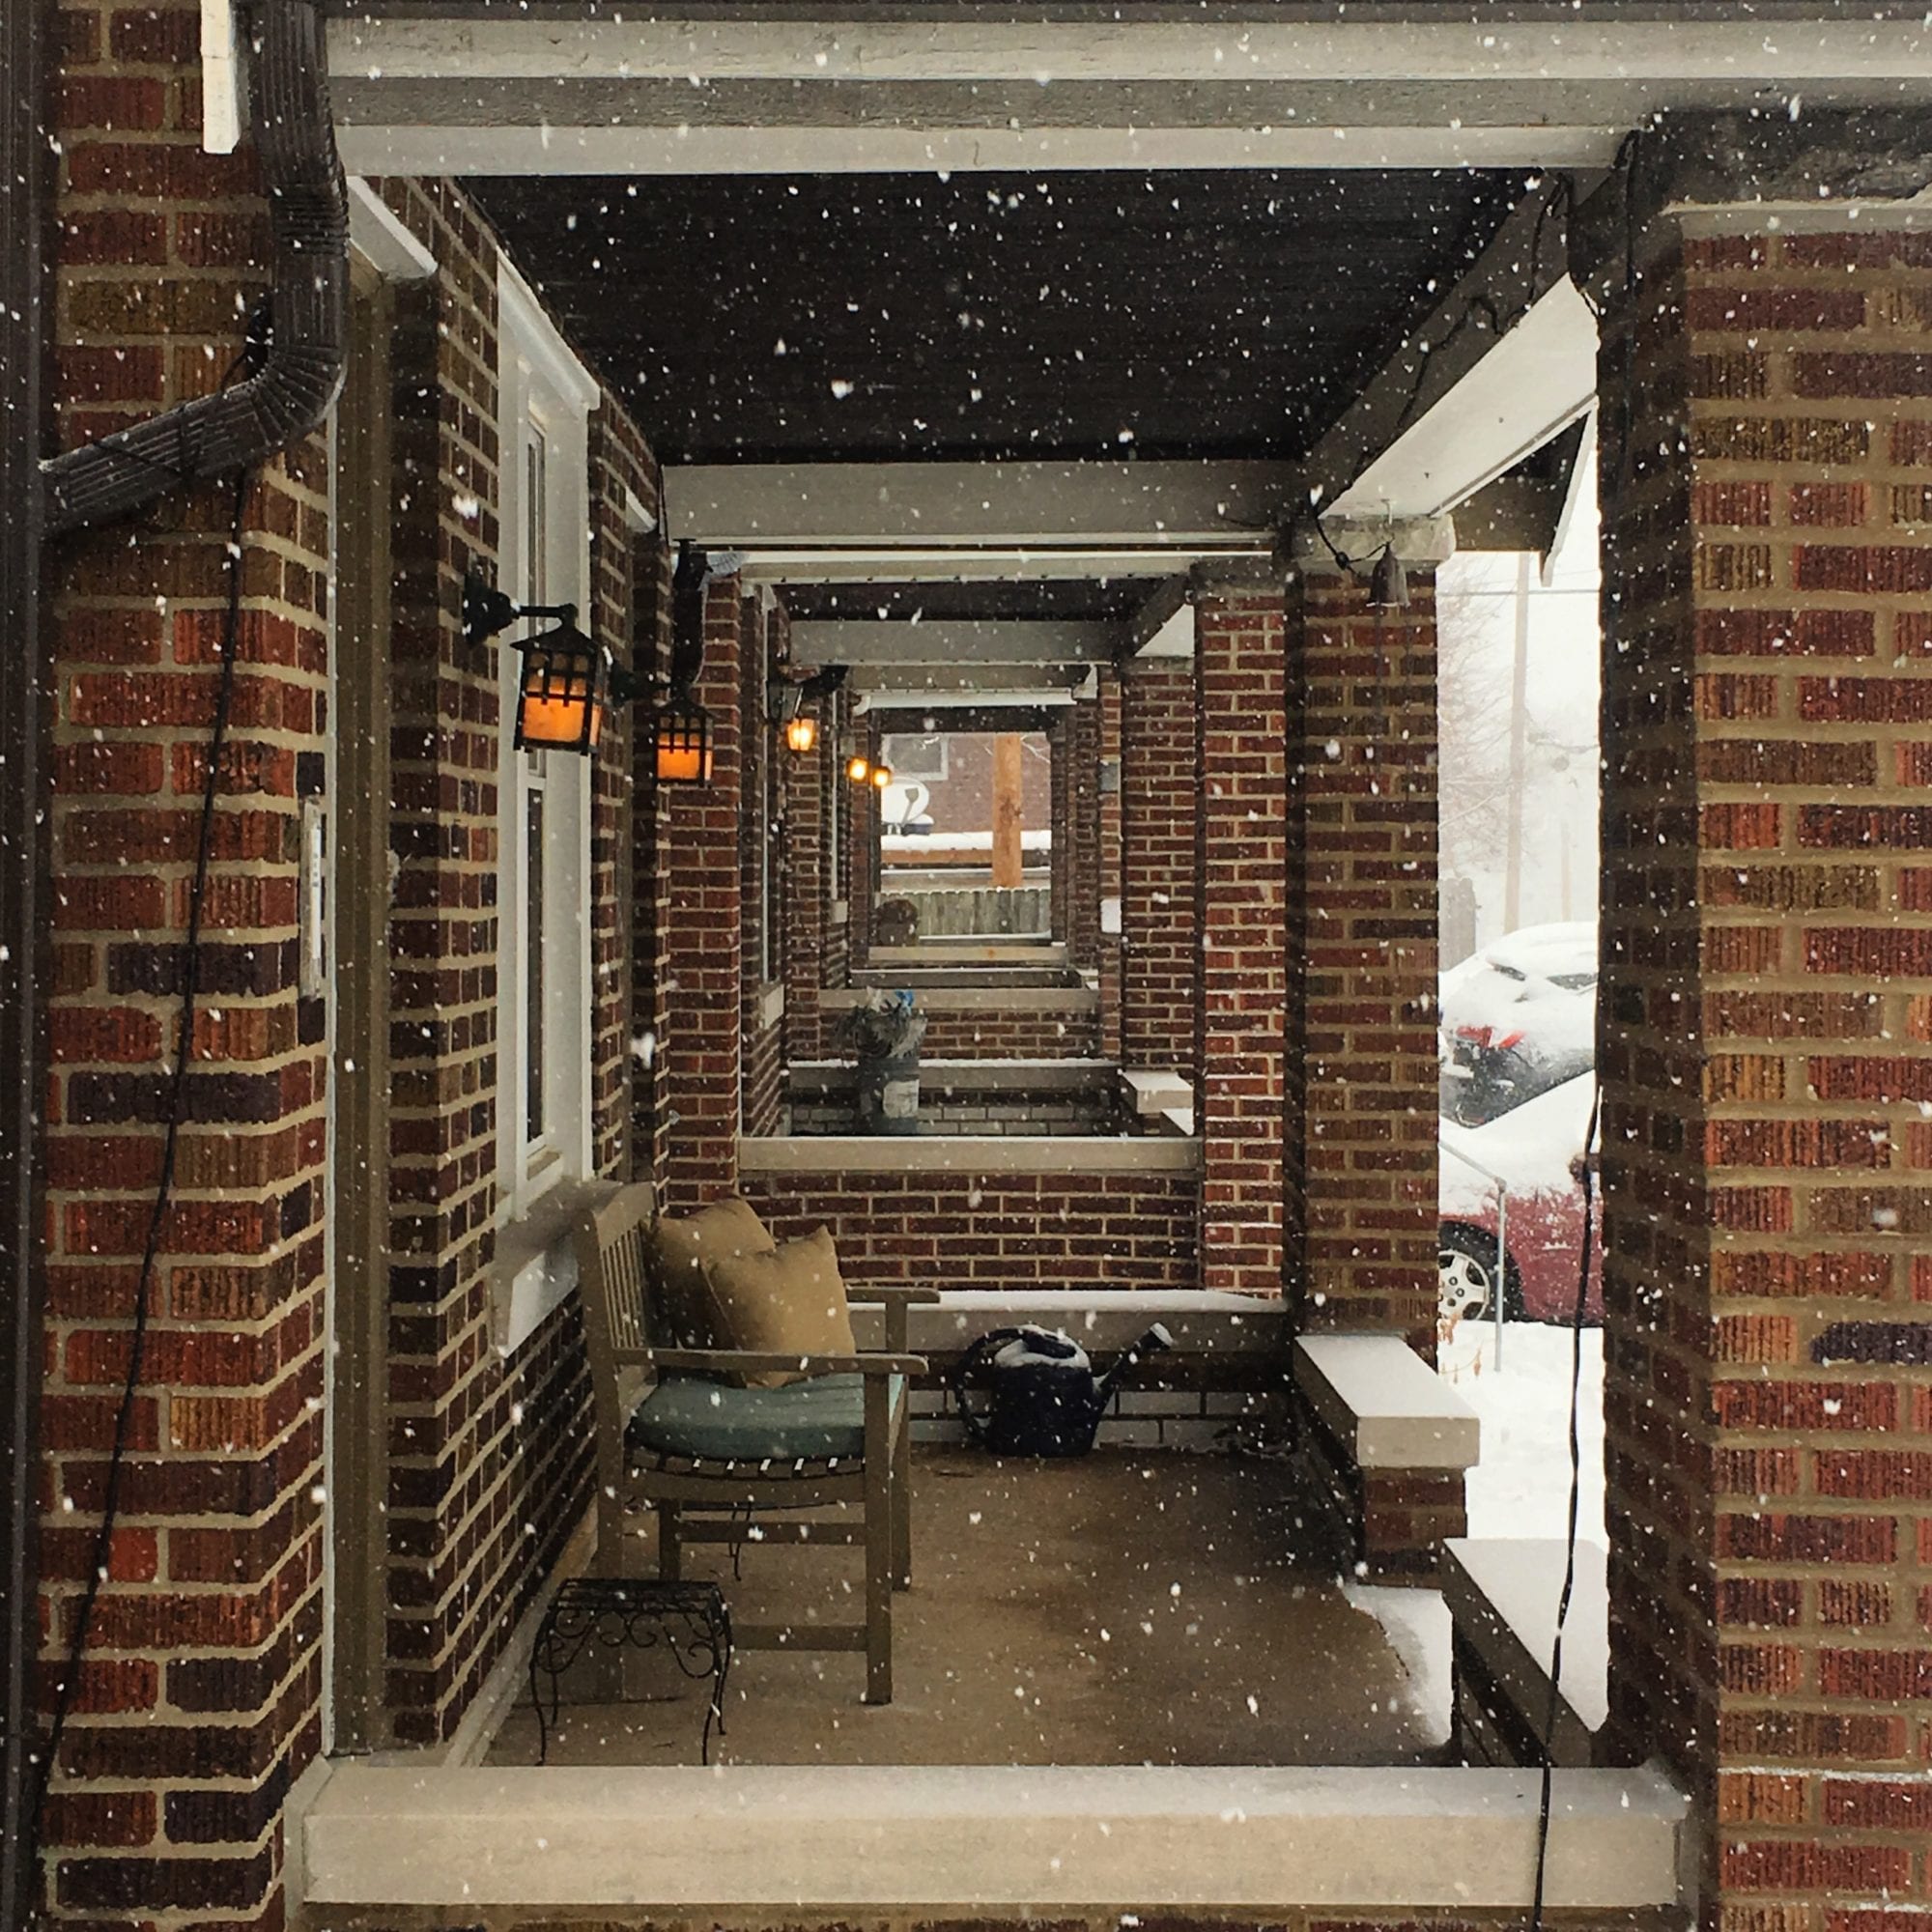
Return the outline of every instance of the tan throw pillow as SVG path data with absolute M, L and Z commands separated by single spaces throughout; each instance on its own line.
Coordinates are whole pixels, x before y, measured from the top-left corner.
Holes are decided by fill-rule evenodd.
M 704 1270 L 708 1263 L 774 1252 L 776 1243 L 748 1201 L 732 1196 L 687 1217 L 660 1217 L 653 1228 L 651 1257 L 656 1321 L 653 1338 L 662 1346 L 692 1348 L 731 1346 L 719 1325 Z
M 727 1337 L 724 1347 L 790 1355 L 851 1354 L 857 1350 L 848 1305 L 831 1235 L 822 1227 L 810 1236 L 767 1253 L 714 1259 L 706 1266 L 715 1319 Z M 746 1386 L 780 1387 L 804 1378 L 793 1373 L 751 1374 L 742 1378 Z

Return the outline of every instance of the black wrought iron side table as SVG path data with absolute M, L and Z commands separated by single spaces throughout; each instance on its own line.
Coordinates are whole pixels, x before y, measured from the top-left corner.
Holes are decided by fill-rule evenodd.
M 731 1621 L 721 1590 L 716 1583 L 665 1582 L 639 1578 L 581 1577 L 565 1580 L 542 1621 L 530 1658 L 530 1689 L 539 1727 L 539 1764 L 546 1762 L 549 1733 L 559 1718 L 562 1677 L 592 1645 L 608 1650 L 667 1648 L 687 1679 L 710 1679 L 711 1690 L 701 1742 L 701 1762 L 708 1764 L 712 1726 L 724 1735 L 724 1700 L 732 1654 Z M 550 1679 L 550 1710 L 547 1721 L 539 1675 Z

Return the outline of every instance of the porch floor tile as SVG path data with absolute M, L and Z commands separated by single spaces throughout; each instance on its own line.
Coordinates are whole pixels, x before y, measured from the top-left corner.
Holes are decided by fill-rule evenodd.
M 1296 1521 L 1284 1466 L 1225 1456 L 1117 1449 L 1060 1463 L 1001 1463 L 971 1450 L 922 1446 L 915 1454 L 915 1587 L 895 1599 L 895 1699 L 888 1708 L 862 1704 L 862 1656 L 741 1651 L 732 1668 L 719 1761 L 763 1764 L 1398 1764 L 1429 1761 L 1438 1741 L 1380 1624 L 1344 1599 L 1334 1561 Z M 661 1654 L 625 1659 L 620 1685 L 588 1660 L 569 1677 L 551 1764 L 696 1764 L 705 1687 L 684 1681 Z M 716 1577 L 740 1619 L 858 1616 L 859 1551 L 748 1547 L 737 1581 L 723 1548 L 687 1550 L 687 1577 Z M 511 1710 L 491 1748 L 490 1763 L 534 1763 L 536 1719 L 526 1700 Z

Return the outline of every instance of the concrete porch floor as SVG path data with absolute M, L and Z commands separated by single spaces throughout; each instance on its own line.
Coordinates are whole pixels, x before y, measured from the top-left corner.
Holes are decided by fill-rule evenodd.
M 1435 1740 L 1405 1667 L 1378 1621 L 1344 1599 L 1333 1555 L 1296 1519 L 1285 1466 L 1226 1456 L 1104 1449 L 1079 1462 L 1003 1463 L 967 1449 L 921 1445 L 915 1456 L 915 1587 L 895 1598 L 895 1699 L 888 1708 L 861 1703 L 862 1657 L 741 1651 L 730 1673 L 724 1736 L 713 1761 L 753 1764 L 1063 1765 L 1400 1764 L 1429 1762 Z M 629 1658 L 624 1702 L 588 1658 L 565 1680 L 561 1722 L 551 1733 L 550 1764 L 696 1765 L 705 1688 L 686 1682 L 660 1653 Z M 735 1582 L 724 1548 L 688 1549 L 686 1576 L 719 1579 L 735 1615 L 748 1620 L 816 1604 L 840 1620 L 857 1615 L 858 1551 L 748 1547 Z M 538 1727 L 526 1692 L 504 1720 L 488 1756 L 492 1764 L 533 1764 Z

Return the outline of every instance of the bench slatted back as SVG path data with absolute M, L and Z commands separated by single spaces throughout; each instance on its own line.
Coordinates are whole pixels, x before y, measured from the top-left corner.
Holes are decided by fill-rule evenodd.
M 656 1203 L 651 1183 L 638 1182 L 620 1188 L 601 1206 L 584 1210 L 576 1236 L 581 1293 L 593 1395 L 600 1484 L 607 1492 L 620 1491 L 625 1473 L 624 1431 L 646 1377 L 637 1353 L 652 1346 L 651 1296 L 647 1250 Z

